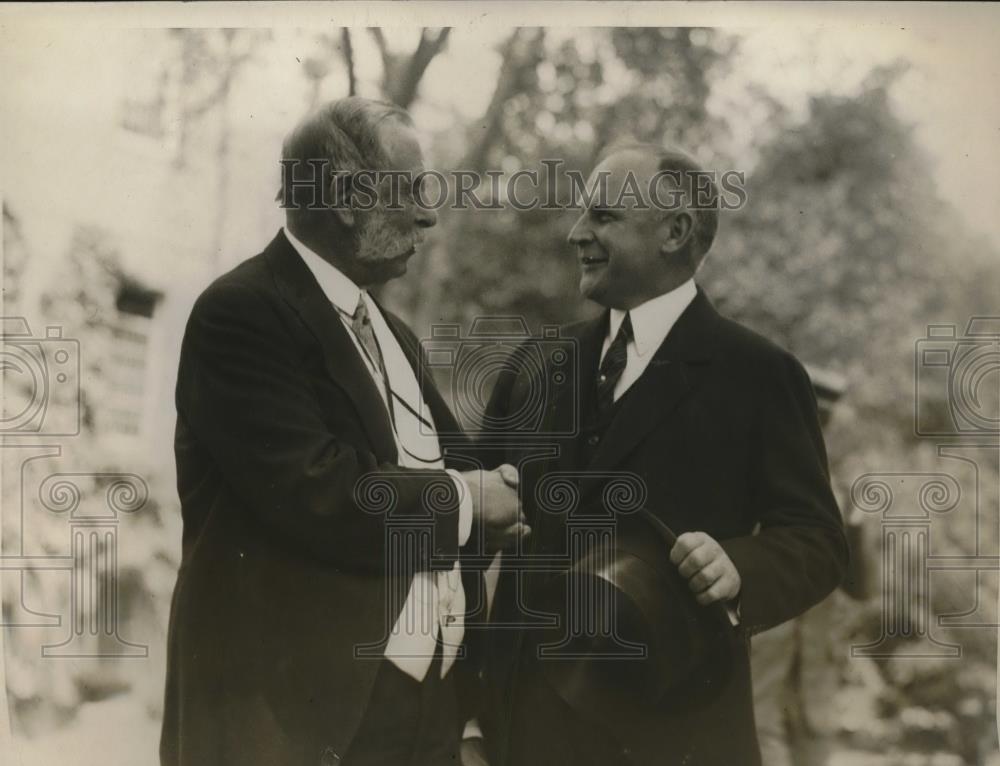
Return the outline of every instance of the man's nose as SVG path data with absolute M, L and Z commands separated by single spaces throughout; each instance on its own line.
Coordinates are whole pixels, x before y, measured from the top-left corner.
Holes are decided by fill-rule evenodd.
M 430 228 L 435 226 L 439 220 L 435 210 L 417 206 L 415 209 L 415 222 L 418 227 L 425 228 Z
M 571 245 L 580 246 L 592 241 L 593 237 L 592 233 L 587 225 L 586 216 L 586 212 L 577 219 L 568 235 L 567 240 Z

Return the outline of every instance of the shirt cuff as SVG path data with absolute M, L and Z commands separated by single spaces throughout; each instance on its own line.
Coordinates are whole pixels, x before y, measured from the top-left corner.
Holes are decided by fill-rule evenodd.
M 483 738 L 483 734 L 477 718 L 473 718 L 466 722 L 463 732 L 462 738 L 463 740 L 470 739 Z
M 724 604 L 730 622 L 733 627 L 739 626 L 741 621 L 740 606 L 740 601 L 738 596 L 737 598 Z
M 470 539 L 473 520 L 473 505 L 471 492 L 467 483 L 458 471 L 451 469 L 446 469 L 448 474 L 452 477 L 458 491 L 460 500 L 459 509 L 458 534 L 458 547 L 464 546 Z

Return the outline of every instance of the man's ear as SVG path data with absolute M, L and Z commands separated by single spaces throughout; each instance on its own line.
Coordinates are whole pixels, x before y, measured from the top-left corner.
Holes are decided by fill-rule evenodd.
M 331 182 L 329 191 L 332 199 L 331 208 L 342 226 L 349 229 L 353 228 L 355 224 L 355 214 L 351 202 L 350 180 L 347 176 L 335 175 Z
M 667 216 L 661 227 L 661 253 L 671 254 L 679 251 L 686 247 L 693 233 L 694 223 L 692 214 L 686 210 L 681 210 Z

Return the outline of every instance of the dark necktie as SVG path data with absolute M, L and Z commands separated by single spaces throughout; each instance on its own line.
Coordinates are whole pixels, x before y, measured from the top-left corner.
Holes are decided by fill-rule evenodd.
M 614 339 L 604 356 L 598 373 L 596 403 L 598 416 L 603 419 L 611 410 L 614 404 L 614 390 L 625 368 L 627 359 L 627 346 L 632 337 L 633 331 L 629 312 L 624 318 Z

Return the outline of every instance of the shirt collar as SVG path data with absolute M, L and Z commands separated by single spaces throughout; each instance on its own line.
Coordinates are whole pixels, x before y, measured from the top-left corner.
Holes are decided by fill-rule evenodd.
M 654 352 L 660 347 L 679 317 L 695 298 L 697 291 L 694 280 L 690 279 L 673 290 L 651 299 L 629 311 L 633 330 L 633 341 L 639 357 Z M 610 309 L 609 338 L 615 338 L 626 312 L 618 309 Z
M 350 316 L 354 314 L 363 291 L 337 268 L 317 254 L 292 234 L 286 226 L 282 230 L 293 248 L 300 256 L 313 274 L 327 298 L 340 310 Z

